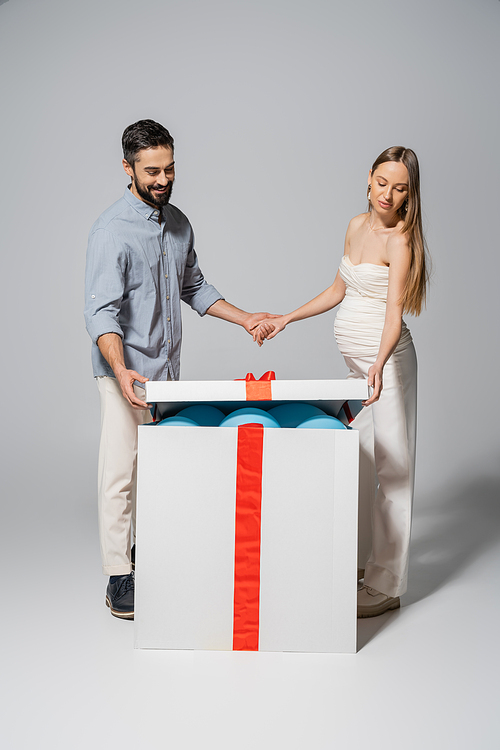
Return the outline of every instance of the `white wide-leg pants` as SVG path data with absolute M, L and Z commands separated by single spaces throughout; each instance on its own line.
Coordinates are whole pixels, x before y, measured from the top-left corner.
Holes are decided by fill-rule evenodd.
M 137 431 L 138 425 L 150 423 L 152 419 L 150 411 L 133 409 L 123 396 L 117 380 L 111 377 L 96 377 L 100 396 L 101 412 L 101 433 L 98 466 L 98 517 L 103 573 L 107 575 L 124 575 L 131 572 L 130 552 L 131 542 L 131 526 L 135 530 Z M 134 385 L 136 395 L 144 400 L 144 389 Z
M 415 347 L 411 344 L 402 351 L 393 353 L 383 371 L 383 389 L 379 401 L 362 409 L 350 426 L 360 432 L 359 546 L 358 567 L 365 568 L 365 584 L 389 596 L 400 596 L 406 591 L 414 482 L 416 435 L 417 367 Z M 375 362 L 376 356 L 357 358 L 344 356 L 350 371 L 348 378 L 367 378 L 369 367 Z

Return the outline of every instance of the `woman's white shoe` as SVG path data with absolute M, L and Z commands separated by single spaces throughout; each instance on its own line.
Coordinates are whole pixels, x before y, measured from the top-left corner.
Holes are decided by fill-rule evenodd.
M 400 607 L 400 597 L 390 597 L 370 587 L 365 585 L 357 592 L 357 618 L 363 618 L 377 616 L 382 614 L 387 611 L 396 609 Z

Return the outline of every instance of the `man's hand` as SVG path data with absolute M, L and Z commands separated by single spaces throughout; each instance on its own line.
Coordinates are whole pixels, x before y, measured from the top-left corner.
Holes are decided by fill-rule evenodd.
M 115 333 L 106 333 L 99 337 L 97 343 L 102 354 L 111 367 L 120 386 L 123 396 L 134 409 L 148 409 L 150 405 L 138 398 L 135 393 L 133 388 L 134 380 L 144 384 L 148 379 L 135 371 L 126 369 L 124 360 L 123 347 L 121 337 Z
M 141 383 L 145 383 L 149 380 L 135 371 L 124 368 L 115 373 L 123 395 L 124 397 L 133 408 L 139 410 L 144 410 L 150 408 L 150 405 L 136 396 L 133 385 L 135 380 Z
M 256 313 L 248 313 L 236 307 L 224 300 L 218 300 L 207 309 L 207 314 L 240 325 L 255 339 L 254 332 L 257 327 L 263 320 L 267 320 L 275 318 L 279 316 L 264 312 Z M 258 345 L 262 345 L 262 340 Z

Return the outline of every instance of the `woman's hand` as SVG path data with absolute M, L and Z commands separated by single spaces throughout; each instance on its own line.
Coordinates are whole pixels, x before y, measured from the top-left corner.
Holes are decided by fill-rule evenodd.
M 260 347 L 264 340 L 273 338 L 286 327 L 288 321 L 285 315 L 262 321 L 259 326 L 252 331 L 254 341 L 256 341 Z
M 383 382 L 382 378 L 383 370 L 382 366 L 375 364 L 368 369 L 368 385 L 373 388 L 372 396 L 368 399 L 362 402 L 363 406 L 367 406 L 379 400 L 383 387 Z

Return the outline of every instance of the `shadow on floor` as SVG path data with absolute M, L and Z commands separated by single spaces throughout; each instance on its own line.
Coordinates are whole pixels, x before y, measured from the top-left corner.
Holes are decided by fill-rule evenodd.
M 410 567 L 408 591 L 402 600 L 402 608 L 406 608 L 436 592 L 448 582 L 456 578 L 482 554 L 497 543 L 500 538 L 500 480 L 495 477 L 477 477 L 468 479 L 437 491 L 434 497 L 417 497 L 415 505 L 410 560 Z M 378 617 L 358 620 L 358 652 L 380 632 L 396 620 L 402 612 L 398 610 Z
M 497 543 L 500 538 L 500 480 L 496 477 L 477 477 L 467 479 L 448 488 L 441 488 L 433 499 L 426 497 L 416 501 L 412 536 L 408 592 L 404 599 L 404 605 L 407 606 L 424 598 L 437 591 L 449 581 L 456 578 L 482 554 Z
M 395 620 L 400 616 L 400 610 L 395 610 L 376 617 L 357 619 L 357 653 L 361 650 L 379 633 L 395 622 Z

